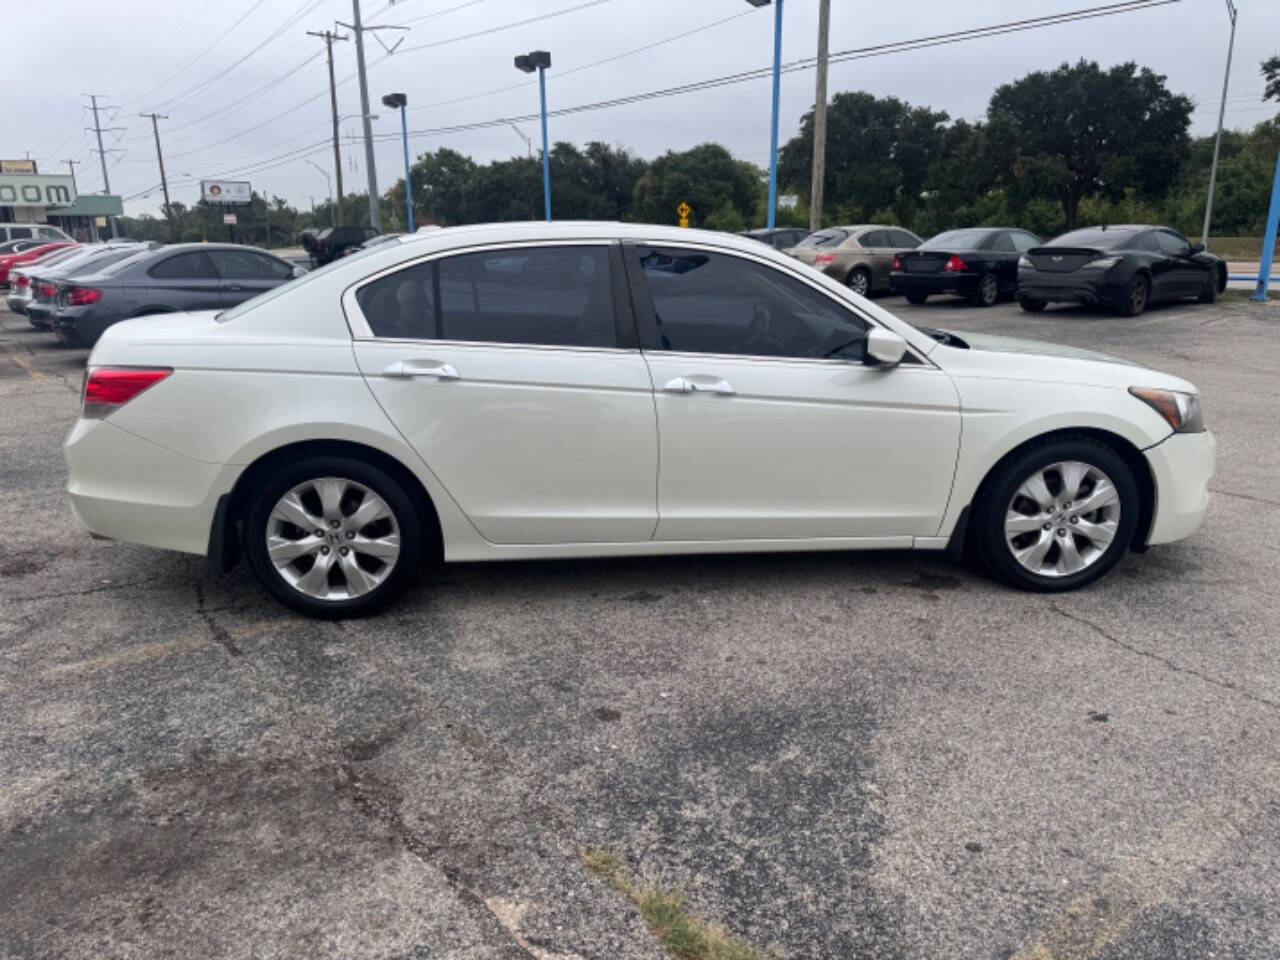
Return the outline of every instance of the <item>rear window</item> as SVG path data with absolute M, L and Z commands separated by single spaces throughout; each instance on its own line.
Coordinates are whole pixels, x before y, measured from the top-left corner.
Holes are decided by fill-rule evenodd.
M 959 229 L 946 231 L 931 238 L 922 244 L 921 249 L 942 249 L 951 247 L 959 249 L 979 249 L 992 231 L 983 229 Z
M 803 247 L 832 247 L 840 245 L 849 235 L 848 231 L 837 229 L 830 229 L 816 232 L 809 235 L 796 246 Z
M 1135 232 L 1131 230 L 1104 229 L 1098 228 L 1086 228 L 1062 235 L 1049 242 L 1048 246 L 1085 247 L 1108 249 L 1126 245 L 1134 236 Z

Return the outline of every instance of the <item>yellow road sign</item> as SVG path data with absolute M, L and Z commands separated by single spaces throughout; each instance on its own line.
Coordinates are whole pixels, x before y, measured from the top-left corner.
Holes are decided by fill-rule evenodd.
M 692 211 L 690 207 L 687 203 L 682 201 L 677 208 L 677 212 L 681 220 L 687 220 Z M 686 226 L 688 225 L 682 222 L 682 226 Z
M 689 227 L 689 220 L 686 216 L 679 219 L 679 226 L 683 228 Z

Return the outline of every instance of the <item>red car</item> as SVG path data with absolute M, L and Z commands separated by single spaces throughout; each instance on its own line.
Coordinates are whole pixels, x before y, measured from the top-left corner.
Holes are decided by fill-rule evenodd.
M 8 287 L 10 270 L 16 266 L 36 260 L 53 251 L 64 248 L 79 245 L 71 241 L 52 241 L 45 244 L 31 248 L 20 253 L 14 253 L 0 255 L 0 287 Z

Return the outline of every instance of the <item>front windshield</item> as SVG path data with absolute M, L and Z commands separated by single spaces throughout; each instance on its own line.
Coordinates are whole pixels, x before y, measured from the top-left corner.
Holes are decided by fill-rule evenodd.
M 923 250 L 952 248 L 969 250 L 978 249 L 989 235 L 991 231 L 983 229 L 959 229 L 944 232 L 933 237 L 920 246 Z
M 385 251 L 385 245 L 376 245 L 368 248 L 356 248 L 348 255 L 331 261 L 325 265 L 309 271 L 301 277 L 291 280 L 216 315 L 216 322 L 227 322 L 235 319 L 258 306 L 268 302 L 287 292 L 325 276 L 339 265 L 344 265 L 371 255 Z

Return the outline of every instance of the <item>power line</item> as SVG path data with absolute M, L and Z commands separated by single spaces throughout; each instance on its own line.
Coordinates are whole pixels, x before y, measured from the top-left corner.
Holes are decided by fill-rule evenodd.
M 506 23 L 479 31 L 403 48 L 401 52 L 405 53 L 432 48 L 502 32 L 522 26 L 554 18 L 584 9 L 612 2 L 612 0 L 588 0 L 573 6 L 552 11 L 522 20 Z

